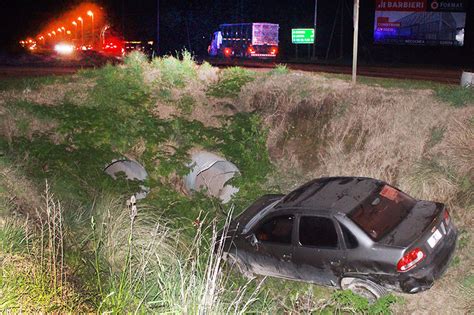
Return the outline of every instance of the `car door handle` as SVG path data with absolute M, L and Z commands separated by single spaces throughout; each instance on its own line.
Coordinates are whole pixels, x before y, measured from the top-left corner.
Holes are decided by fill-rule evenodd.
M 282 261 L 286 261 L 287 262 L 291 261 L 292 257 L 292 254 L 283 254 L 282 257 Z

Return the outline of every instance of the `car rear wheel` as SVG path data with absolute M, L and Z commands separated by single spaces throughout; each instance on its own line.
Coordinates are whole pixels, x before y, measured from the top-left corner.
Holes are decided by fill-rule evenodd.
M 242 274 L 245 278 L 250 279 L 256 278 L 255 277 L 250 268 L 246 265 L 238 255 L 234 253 L 228 253 L 226 256 L 226 260 L 230 267 L 235 270 Z
M 350 290 L 354 293 L 367 299 L 371 303 L 375 302 L 378 299 L 382 297 L 388 293 L 385 288 L 369 280 L 360 279 L 354 278 L 344 278 L 341 282 L 341 287 L 345 290 Z

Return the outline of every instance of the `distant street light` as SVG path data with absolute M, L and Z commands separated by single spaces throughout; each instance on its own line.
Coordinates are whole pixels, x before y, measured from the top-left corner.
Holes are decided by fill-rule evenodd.
M 78 19 L 81 23 L 81 46 L 85 45 L 84 44 L 84 34 L 83 25 L 83 21 L 82 17 L 78 17 L 77 21 Z
M 78 38 L 78 36 L 77 32 L 78 34 L 77 23 L 76 21 L 72 21 L 72 25 L 76 26 L 75 27 L 75 36 L 76 42 Z
M 90 9 L 88 12 L 87 10 L 87 15 L 91 17 L 92 27 L 92 45 L 94 45 L 94 19 L 94 15 L 92 11 Z

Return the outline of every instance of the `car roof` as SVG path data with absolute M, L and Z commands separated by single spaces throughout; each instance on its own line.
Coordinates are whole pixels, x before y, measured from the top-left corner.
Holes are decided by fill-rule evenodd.
M 361 177 L 326 177 L 313 180 L 301 186 L 288 194 L 275 206 L 275 210 L 281 210 L 287 208 L 303 208 L 323 211 L 338 212 L 347 214 L 368 197 L 384 182 L 376 179 Z

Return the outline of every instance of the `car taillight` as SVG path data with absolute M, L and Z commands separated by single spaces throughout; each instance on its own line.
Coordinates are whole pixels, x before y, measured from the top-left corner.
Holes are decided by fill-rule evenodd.
M 276 48 L 272 48 L 271 50 L 271 54 L 276 55 L 278 51 L 278 49 Z
M 250 54 L 254 54 L 255 52 L 256 51 L 252 48 L 254 47 L 248 47 L 248 51 Z
M 397 270 L 400 272 L 405 272 L 415 267 L 417 263 L 421 261 L 426 257 L 422 250 L 419 248 L 415 248 L 400 259 L 397 265 Z
M 447 209 L 445 209 L 444 216 L 444 221 L 447 227 L 449 225 L 450 221 L 450 217 L 449 213 Z
M 225 48 L 224 51 L 224 55 L 228 57 L 231 55 L 232 51 L 230 48 Z

